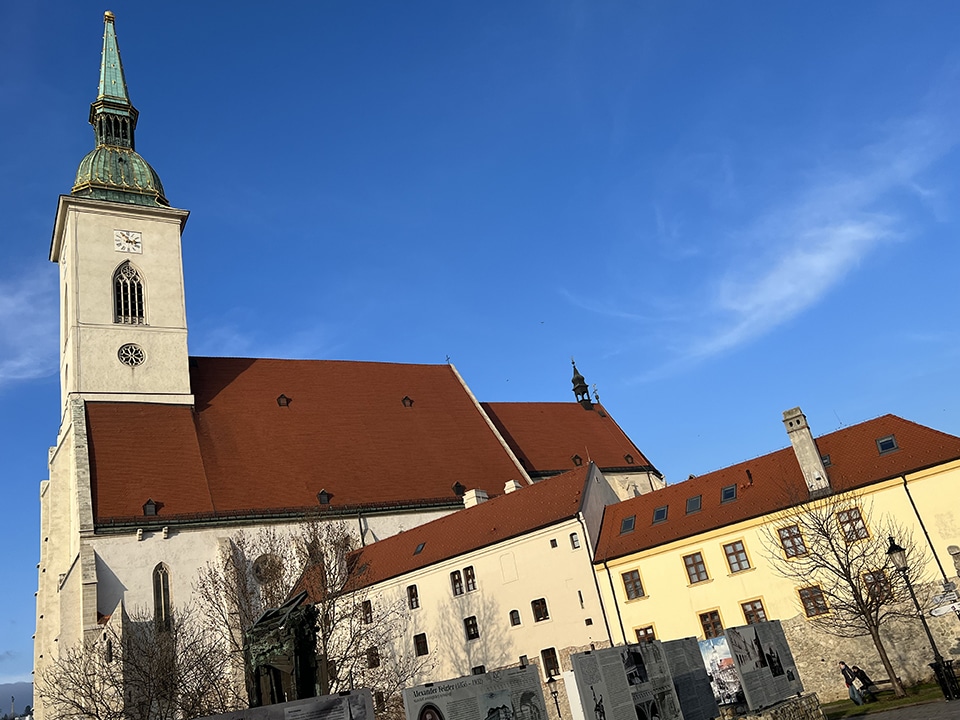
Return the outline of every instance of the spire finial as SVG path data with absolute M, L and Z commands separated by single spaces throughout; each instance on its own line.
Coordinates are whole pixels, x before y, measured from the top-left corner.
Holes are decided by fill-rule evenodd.
M 115 18 L 114 14 L 111 10 L 106 10 L 104 14 L 104 21 L 107 22 L 114 22 Z

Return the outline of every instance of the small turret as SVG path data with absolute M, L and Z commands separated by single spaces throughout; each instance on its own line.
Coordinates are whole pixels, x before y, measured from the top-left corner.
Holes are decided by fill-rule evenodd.
M 584 377 L 577 368 L 574 360 L 572 360 L 573 370 L 574 373 L 572 378 L 573 390 L 578 403 L 586 410 L 593 410 L 593 404 L 590 399 L 589 388 Z

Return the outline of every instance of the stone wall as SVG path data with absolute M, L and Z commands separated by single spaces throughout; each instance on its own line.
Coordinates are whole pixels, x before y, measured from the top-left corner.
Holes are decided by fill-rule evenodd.
M 886 674 L 870 637 L 850 639 L 836 637 L 816 628 L 802 615 L 781 622 L 806 691 L 816 693 L 826 702 L 846 698 L 847 691 L 838 668 L 838 661 L 843 660 L 849 665 L 859 665 L 875 681 L 887 680 Z M 881 629 L 881 636 L 891 663 L 905 685 L 933 679 L 933 674 L 928 665 L 935 659 L 918 617 L 890 620 Z M 960 662 L 960 621 L 954 613 L 937 618 L 926 617 L 942 657 Z M 890 685 L 881 685 L 882 690 Z
M 797 698 L 792 698 L 757 713 L 749 714 L 745 717 L 766 720 L 823 720 L 823 715 L 818 697 L 814 692 Z

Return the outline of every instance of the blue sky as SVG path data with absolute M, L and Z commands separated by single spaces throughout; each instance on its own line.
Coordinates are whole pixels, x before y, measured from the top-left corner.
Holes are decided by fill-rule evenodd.
M 133 3 L 112 4 L 131 97 L 140 112 L 138 150 L 160 174 L 172 205 L 192 210 L 183 240 L 191 353 L 441 363 L 449 356 L 481 401 L 571 401 L 571 355 L 622 427 L 672 482 L 784 447 L 781 411 L 800 404 L 817 435 L 888 412 L 960 435 L 958 299 L 960 159 L 960 5 L 950 2 L 503 2 Z M 46 260 L 58 194 L 68 193 L 80 158 L 94 146 L 87 115 L 98 77 L 104 3 L 72 2 L 3 3 L 0 15 L 0 116 L 4 117 L 0 188 L 4 232 L 0 273 L 0 463 L 7 521 L 0 527 L 5 585 L 0 601 L 0 682 L 30 678 L 39 533 L 37 493 L 58 422 L 56 268 Z M 335 389 L 345 403 L 351 388 Z

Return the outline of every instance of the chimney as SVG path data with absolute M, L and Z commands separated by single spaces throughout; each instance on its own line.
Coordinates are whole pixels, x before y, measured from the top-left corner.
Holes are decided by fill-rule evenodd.
M 520 489 L 522 489 L 520 483 L 515 480 L 511 479 L 505 483 L 504 492 L 508 494 Z
M 478 489 L 475 489 L 469 490 L 464 494 L 463 500 L 465 508 L 470 508 L 488 500 L 488 495 L 484 490 Z
M 827 494 L 831 489 L 828 477 L 821 456 L 804 415 L 799 407 L 783 412 L 783 421 L 805 480 L 810 496 Z

